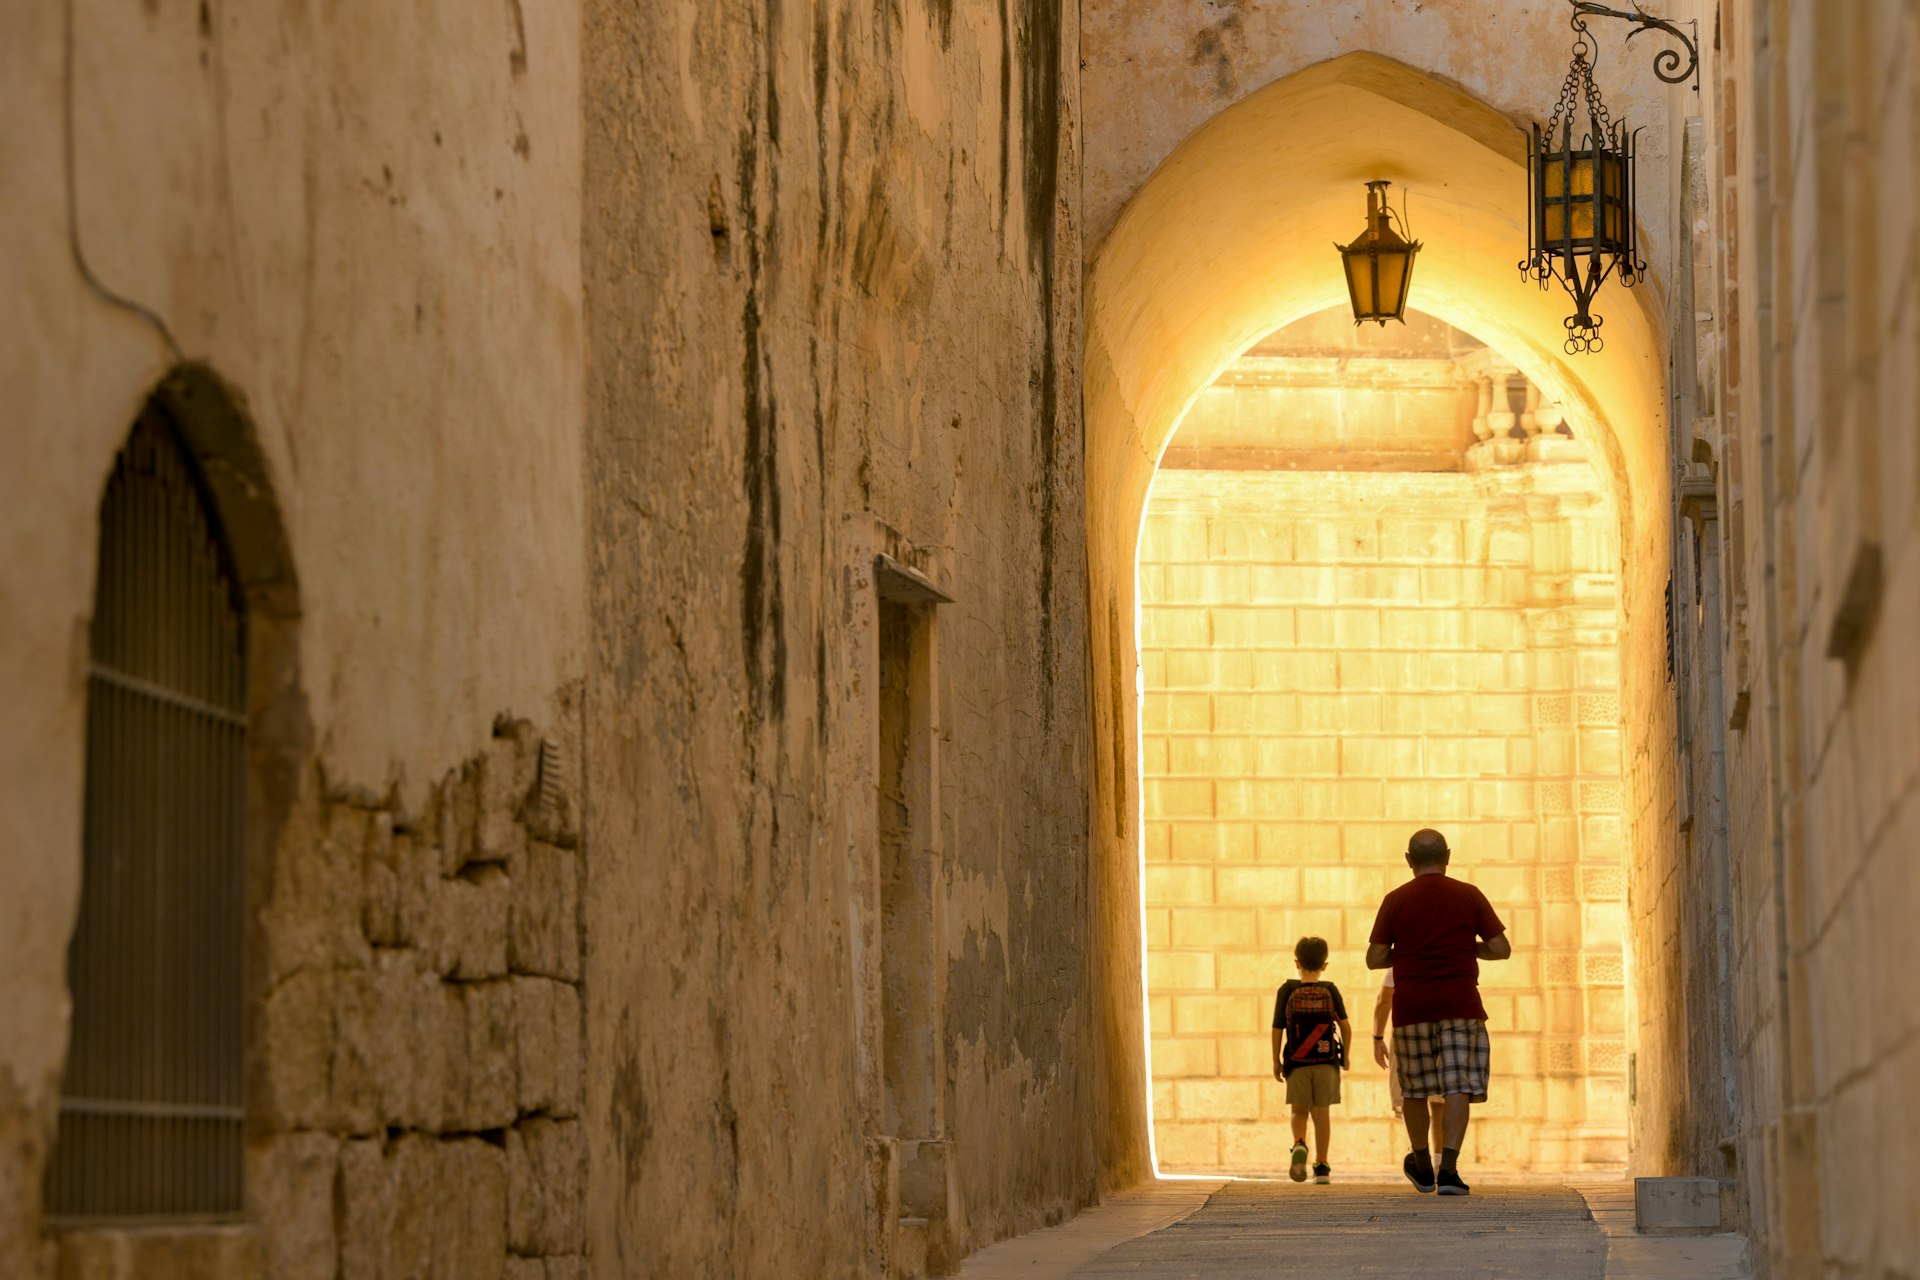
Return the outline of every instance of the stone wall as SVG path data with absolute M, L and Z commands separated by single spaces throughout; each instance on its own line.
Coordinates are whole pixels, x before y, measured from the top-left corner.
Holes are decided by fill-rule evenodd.
M 1670 784 L 1675 815 L 1689 826 L 1682 859 L 1636 865 L 1635 884 L 1672 880 L 1680 891 L 1649 899 L 1636 934 L 1680 936 L 1684 959 L 1648 999 L 1667 1014 L 1642 1018 L 1640 1054 L 1675 1064 L 1640 1095 L 1650 1167 L 1736 1178 L 1760 1275 L 1897 1274 L 1920 1267 L 1913 1175 L 1920 1123 L 1908 1083 L 1920 1067 L 1920 988 L 1908 976 L 1908 923 L 1920 906 L 1910 834 L 1920 813 L 1920 697 L 1910 639 L 1920 625 L 1920 449 L 1912 415 L 1919 344 L 1920 230 L 1910 193 L 1919 162 L 1914 129 L 1920 25 L 1910 4 L 1866 3 L 1825 10 L 1744 2 L 1679 5 L 1679 16 L 1717 21 L 1683 139 L 1676 119 L 1671 220 L 1691 251 L 1672 298 L 1676 375 L 1673 450 L 1683 554 L 1675 559 L 1681 732 L 1693 742 L 1689 770 Z M 1699 920 L 1688 902 L 1724 847 L 1724 918 Z M 1690 933 L 1718 946 L 1684 946 Z
M 282 835 L 269 893 L 259 914 L 246 1183 L 253 1226 L 218 1234 L 90 1229 L 57 1234 L 58 1275 L 76 1280 L 157 1280 L 190 1274 L 308 1280 L 443 1275 L 475 1280 L 561 1280 L 584 1276 L 586 1152 L 582 1121 L 586 1056 L 582 998 L 584 861 L 567 761 L 578 754 L 577 693 L 561 728 L 544 737 L 527 721 L 502 718 L 485 750 L 431 787 L 422 806 L 315 778 Z
M 1407 876 L 1402 854 L 1414 828 L 1437 825 L 1456 849 L 1453 872 L 1483 887 L 1510 926 L 1515 958 L 1481 968 L 1495 1046 L 1495 1086 L 1470 1135 L 1468 1158 L 1492 1168 L 1557 1171 L 1617 1166 L 1625 1157 L 1624 855 L 1615 646 L 1617 557 L 1609 512 L 1573 440 L 1535 440 L 1535 460 L 1471 473 L 1393 474 L 1164 471 L 1156 479 L 1141 548 L 1146 794 L 1146 916 L 1157 1154 L 1163 1170 L 1277 1171 L 1290 1143 L 1283 1086 L 1272 1080 L 1268 1034 L 1275 987 L 1293 974 L 1292 945 L 1303 934 L 1326 937 L 1358 1038 L 1335 1148 L 1341 1166 L 1389 1167 L 1405 1143 L 1366 1048 L 1377 981 L 1362 961 L 1379 899 Z
M 402 1274 L 431 1234 L 456 1274 L 566 1275 L 583 1255 L 598 1274 L 907 1274 L 1071 1212 L 1143 1168 L 1145 1092 L 1126 1078 L 1140 1042 L 1097 1023 L 1093 994 L 1133 961 L 1134 900 L 1097 908 L 1088 845 L 1087 599 L 1080 476 L 1077 5 L 767 3 L 311 5 L 78 0 L 25 13 L 1 51 L 0 98 L 30 129 L 1 202 L 23 272 L 4 305 L 8 445 L 34 464 L 0 470 L 0 694 L 27 729 L 1 770 L 0 1272 L 50 1270 L 37 1192 L 58 1109 L 68 993 L 61 968 L 80 884 L 85 654 L 100 488 L 135 413 L 172 369 L 204 371 L 252 468 L 214 450 L 201 458 L 270 512 L 281 552 L 253 718 L 257 786 L 249 819 L 264 916 L 252 1218 L 265 1226 L 70 1240 L 105 1267 L 315 1275 L 390 1252 Z M 879 553 L 953 598 L 923 616 L 933 661 L 919 720 L 943 762 L 916 817 L 931 895 L 916 949 L 937 1037 L 940 1131 L 905 1137 L 890 1125 L 876 1067 L 875 652 L 865 623 Z M 544 725 L 563 690 L 583 747 L 568 759 L 580 849 L 467 812 L 471 788 L 503 786 L 498 739 L 474 774 L 458 768 L 506 706 Z M 563 974 L 525 920 L 570 866 L 593 945 Z M 580 1073 L 522 1044 L 590 1026 Z
M 1094 998 L 1135 936 L 1108 932 L 1091 899 L 1087 621 L 1079 402 L 1077 4 L 767 3 L 762 0 L 591 0 L 586 5 L 586 262 L 594 644 L 588 688 L 590 1125 L 590 1251 L 601 1274 L 856 1275 L 943 1267 L 979 1244 L 1064 1217 L 1143 1165 L 1145 1091 L 1106 1086 L 1106 1063 L 1138 1061 L 1139 1045 L 1096 1024 Z M 888 921 L 875 786 L 882 780 L 877 612 L 883 590 L 915 594 L 914 788 L 912 920 Z M 939 1029 L 930 1080 L 935 1131 L 914 1130 L 888 1108 L 890 982 L 911 983 L 911 1008 Z M 881 553 L 951 603 L 875 567 Z
M 53 1139 L 68 1031 L 67 953 L 81 886 L 87 649 L 102 493 L 118 450 L 151 394 L 187 373 L 206 395 L 189 413 L 236 559 L 271 570 L 248 577 L 256 751 L 250 857 L 267 867 L 280 821 L 307 804 L 316 770 L 396 798 L 397 812 L 423 814 L 436 781 L 485 741 L 502 707 L 533 715 L 586 670 L 581 258 L 581 123 L 578 4 L 309 4 L 301 0 L 156 0 L 138 5 L 79 1 L 14 7 L 0 57 L 0 105 L 24 127 L 8 150 L 0 213 L 10 285 L 0 300 L 0 385 L 8 405 L 0 497 L 0 701 L 23 732 L 0 745 L 0 1212 L 0 1274 L 35 1274 L 44 1158 Z

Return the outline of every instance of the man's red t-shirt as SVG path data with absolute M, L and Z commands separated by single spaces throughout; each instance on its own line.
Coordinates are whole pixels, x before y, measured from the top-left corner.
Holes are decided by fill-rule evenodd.
M 1420 875 L 1388 893 L 1381 905 L 1369 942 L 1393 947 L 1394 996 L 1391 1016 L 1395 1027 L 1451 1019 L 1486 1019 L 1478 988 L 1477 941 L 1503 933 L 1505 927 L 1479 888 L 1441 873 Z

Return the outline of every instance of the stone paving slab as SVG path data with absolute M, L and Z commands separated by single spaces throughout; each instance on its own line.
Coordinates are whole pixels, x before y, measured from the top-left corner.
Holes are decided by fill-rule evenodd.
M 1107 1197 L 1101 1204 L 1058 1226 L 1028 1233 L 979 1251 L 964 1260 L 956 1280 L 1062 1280 L 1080 1266 L 1123 1243 L 1171 1225 L 1203 1206 L 1211 1195 L 1226 1185 L 1226 1179 L 1170 1179 L 1148 1183 Z
M 1167 1181 L 1121 1193 L 1068 1223 L 1002 1243 L 968 1258 L 959 1271 L 960 1280 L 1241 1280 L 1286 1275 L 1334 1277 L 1550 1277 L 1560 1280 L 1746 1280 L 1746 1242 L 1740 1236 L 1644 1237 L 1634 1234 L 1631 1183 L 1620 1179 L 1582 1181 L 1575 1185 L 1537 1180 L 1478 1178 L 1471 1198 L 1419 1196 L 1402 1180 L 1372 1175 L 1321 1187 L 1282 1180 Z
M 1578 1192 L 1566 1186 L 1513 1184 L 1484 1187 L 1468 1197 L 1421 1196 L 1403 1182 L 1347 1182 L 1325 1187 L 1287 1182 L 1231 1182 L 1181 1222 L 1108 1251 L 1070 1274 L 1080 1280 L 1096 1277 L 1150 1277 L 1154 1280 L 1264 1280 L 1279 1274 L 1480 1279 L 1509 1277 L 1605 1280 L 1607 1243 Z

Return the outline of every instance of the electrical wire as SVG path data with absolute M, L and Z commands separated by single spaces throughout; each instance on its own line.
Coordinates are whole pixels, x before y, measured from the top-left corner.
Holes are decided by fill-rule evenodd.
M 63 114 L 64 158 L 69 247 L 75 266 L 90 289 L 102 300 L 140 318 L 156 331 L 176 361 L 185 361 L 184 353 L 164 319 L 150 307 L 111 288 L 101 280 L 86 258 L 81 237 L 78 201 L 76 124 L 75 115 L 76 73 L 75 0 L 66 0 L 64 17 Z

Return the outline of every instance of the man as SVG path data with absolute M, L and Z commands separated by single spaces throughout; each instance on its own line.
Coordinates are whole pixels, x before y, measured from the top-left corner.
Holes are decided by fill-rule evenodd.
M 1486 1101 L 1490 1054 L 1485 1011 L 1478 993 L 1478 960 L 1503 961 L 1512 955 L 1506 928 L 1478 888 L 1446 876 L 1451 851 L 1440 832 L 1424 828 L 1411 836 L 1406 855 L 1413 879 L 1388 893 L 1379 908 L 1366 958 L 1369 969 L 1393 968 L 1393 1057 L 1405 1103 L 1403 1118 L 1413 1148 L 1403 1162 L 1403 1171 L 1418 1191 L 1463 1196 L 1471 1191 L 1456 1169 L 1472 1103 Z M 1427 1098 L 1444 1096 L 1442 1157 L 1436 1174 L 1429 1147 L 1430 1119 Z

